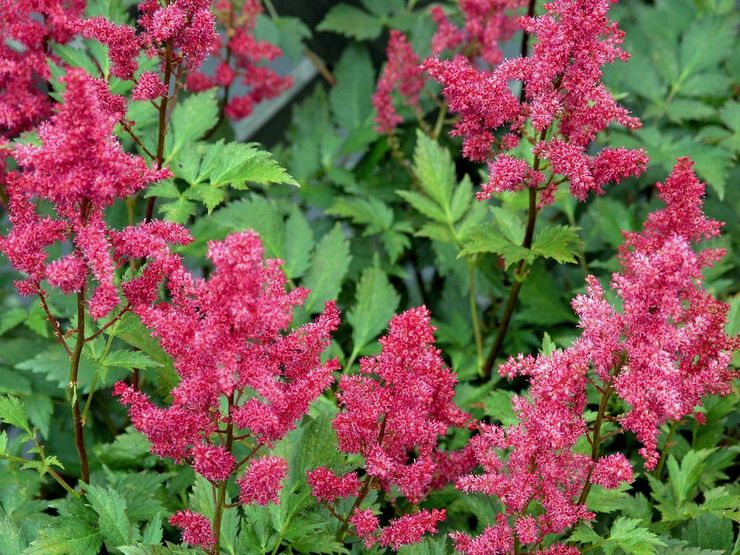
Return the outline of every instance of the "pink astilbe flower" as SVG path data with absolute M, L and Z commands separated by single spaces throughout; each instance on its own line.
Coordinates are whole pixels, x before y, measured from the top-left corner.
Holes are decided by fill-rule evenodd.
M 348 521 L 352 525 L 357 536 L 364 541 L 366 548 L 370 549 L 376 541 L 375 533 L 379 526 L 379 520 L 374 514 L 371 509 L 361 509 L 357 508 L 352 513 Z
M 440 6 L 432 7 L 432 17 L 437 25 L 437 29 L 431 44 L 433 54 L 437 55 L 447 51 L 460 52 L 472 61 L 480 58 L 484 63 L 493 66 L 501 62 L 503 55 L 500 45 L 512 37 L 517 30 L 517 11 L 528 3 L 523 0 L 460 0 L 459 5 L 461 14 L 464 19 L 464 25 L 461 29 L 450 21 Z
M 47 45 L 49 40 L 62 44 L 71 39 L 74 21 L 84 10 L 86 0 L 0 0 L 0 87 L 0 139 L 10 139 L 31 128 L 51 114 L 51 101 L 42 83 L 50 78 L 47 57 Z
M 456 377 L 444 364 L 439 351 L 433 345 L 433 331 L 428 310 L 421 306 L 396 316 L 391 321 L 388 335 L 380 339 L 383 350 L 378 356 L 361 359 L 359 375 L 345 376 L 341 379 L 338 397 L 342 411 L 335 417 L 334 424 L 341 450 L 347 453 L 359 453 L 366 459 L 366 471 L 388 489 L 394 484 L 413 503 L 420 501 L 429 491 L 440 453 L 437 439 L 455 427 L 467 427 L 471 418 L 456 406 L 453 400 Z M 413 461 L 407 460 L 410 452 L 415 453 Z
M 239 481 L 240 491 L 240 503 L 245 504 L 255 503 L 261 505 L 279 502 L 279 494 L 282 482 L 288 472 L 288 465 L 286 460 L 279 457 L 263 457 L 253 462 Z
M 292 86 L 291 76 L 282 76 L 264 64 L 277 58 L 283 54 L 279 47 L 266 41 L 258 41 L 254 35 L 257 18 L 263 11 L 260 0 L 247 0 L 242 3 L 231 0 L 220 0 L 215 3 L 216 21 L 223 30 L 223 37 L 217 46 L 209 52 L 218 60 L 215 76 L 208 75 L 197 69 L 201 64 L 193 65 L 194 70 L 188 74 L 186 83 L 189 90 L 196 92 L 219 86 L 230 92 L 234 82 L 238 80 L 249 89 L 247 93 L 239 96 L 226 94 L 228 101 L 225 107 L 225 114 L 232 119 L 240 119 L 250 115 L 255 105 L 265 100 L 275 98 Z
M 606 15 L 613 0 L 553 0 L 545 5 L 545 14 L 538 17 L 524 17 L 520 19 L 523 30 L 537 38 L 531 56 L 506 60 L 491 71 L 479 70 L 461 55 L 447 62 L 433 57 L 425 61 L 424 68 L 430 76 L 440 82 L 450 110 L 460 116 L 451 134 L 463 138 L 463 155 L 474 161 L 484 161 L 493 157 L 493 169 L 499 169 L 497 162 L 514 143 L 496 138 L 497 131 L 526 135 L 537 157 L 549 161 L 551 174 L 561 174 L 569 180 L 573 196 L 583 201 L 590 191 L 601 195 L 606 184 L 641 174 L 647 166 L 647 158 L 643 150 L 606 149 L 596 156 L 588 155 L 587 148 L 598 133 L 613 123 L 632 129 L 639 128 L 640 122 L 619 105 L 601 82 L 602 66 L 618 59 L 626 60 L 628 56 L 621 48 L 623 34 Z M 512 188 L 510 173 L 504 173 L 505 179 L 493 174 L 478 198 L 487 199 L 491 193 Z M 552 202 L 557 182 L 551 177 L 540 198 L 540 205 Z M 524 90 L 519 100 L 509 88 L 509 81 L 520 81 Z M 470 5 L 488 3 L 471 0 Z M 532 128 L 536 136 L 530 136 L 527 130 Z M 493 2 L 503 6 L 508 2 Z M 539 184 L 528 183 L 529 188 Z M 521 179 L 513 185 L 520 186 Z
M 436 533 L 437 529 L 437 524 L 445 519 L 446 515 L 445 510 L 431 509 L 433 510 L 420 510 L 419 512 L 405 515 L 391 521 L 387 526 L 383 528 L 380 534 L 378 542 L 381 546 L 390 547 L 397 551 L 403 545 L 419 543 L 425 533 Z
M 526 161 L 517 159 L 506 154 L 501 154 L 488 164 L 489 178 L 487 183 L 483 185 L 481 190 L 476 196 L 479 200 L 490 199 L 494 193 L 500 193 L 506 191 L 517 191 L 529 186 L 535 186 L 541 182 L 544 178 L 541 172 L 535 171 L 531 169 Z
M 166 254 L 166 243 L 178 235 L 162 224 L 151 225 L 147 234 L 135 229 L 126 230 L 117 236 L 117 240 L 124 236 L 129 247 L 125 254 L 135 257 L 140 248 L 153 253 L 153 277 L 144 273 L 125 290 L 132 309 L 159 340 L 164 350 L 171 356 L 181 382 L 172 390 L 172 404 L 164 409 L 154 405 L 145 394 L 120 382 L 113 391 L 129 409 L 133 425 L 150 439 L 152 453 L 180 462 L 191 461 L 195 470 L 211 481 L 223 481 L 232 476 L 237 468 L 233 454 L 218 438 L 217 432 L 227 426 L 241 437 L 248 436 L 254 450 L 267 446 L 285 436 L 308 410 L 309 406 L 332 381 L 332 372 L 338 368 L 336 360 L 321 362 L 321 356 L 339 322 L 338 312 L 333 303 L 327 303 L 324 313 L 312 322 L 290 332 L 285 332 L 292 320 L 293 309 L 305 300 L 307 291 L 299 288 L 286 293 L 286 278 L 278 260 L 263 260 L 263 248 L 259 237 L 252 231 L 232 235 L 223 241 L 209 243 L 208 255 L 215 268 L 208 279 L 195 279 L 185 271 L 179 258 Z M 242 502 L 264 504 L 275 500 L 287 468 L 285 460 L 274 457 L 264 457 L 254 460 L 240 481 Z M 162 279 L 166 280 L 171 302 L 153 304 L 154 292 Z M 246 400 L 237 401 L 247 391 Z
M 133 100 L 144 101 L 155 100 L 167 95 L 167 87 L 161 80 L 160 76 L 156 73 L 152 72 L 143 72 L 140 76 L 137 84 L 132 92 L 132 96 Z
M 530 382 L 528 398 L 514 397 L 513 408 L 519 423 L 508 427 L 482 425 L 480 435 L 471 440 L 484 473 L 468 475 L 458 480 L 458 487 L 467 492 L 478 492 L 498 497 L 505 509 L 498 522 L 473 539 L 463 534 L 454 534 L 457 549 L 468 555 L 510 553 L 511 543 L 505 538 L 515 533 L 521 544 L 537 543 L 547 534 L 562 533 L 582 519 L 594 518 L 583 503 L 592 483 L 611 489 L 634 478 L 630 461 L 622 454 L 601 455 L 598 431 L 589 429 L 583 415 L 587 407 L 586 390 L 589 379 L 601 381 L 600 421 L 607 412 L 612 393 L 628 404 L 627 412 L 618 418 L 623 431 L 633 431 L 643 446 L 640 451 L 649 470 L 658 462 L 657 441 L 662 424 L 692 415 L 706 394 L 728 394 L 737 373 L 728 368 L 732 352 L 740 342 L 724 334 L 728 307 L 702 289 L 702 271 L 724 254 L 714 248 L 698 252 L 691 248 L 700 241 L 719 235 L 720 224 L 705 217 L 702 211 L 703 186 L 692 172 L 692 162 L 682 157 L 669 178 L 657 187 L 666 208 L 650 214 L 641 232 L 628 233 L 619 253 L 621 270 L 613 275 L 612 285 L 622 304 L 620 313 L 609 304 L 597 279 L 589 277 L 586 293 L 573 300 L 583 333 L 569 348 L 544 355 L 512 358 L 499 369 L 507 377 L 526 376 Z M 575 452 L 576 442 L 588 433 L 594 450 L 591 457 Z M 534 502 L 543 508 L 536 518 L 523 512 Z M 570 548 L 554 545 L 547 553 L 568 553 Z
M 390 134 L 403 119 L 397 113 L 393 101 L 392 93 L 397 90 L 404 102 L 403 103 L 420 113 L 419 97 L 425 83 L 425 78 L 419 64 L 419 59 L 404 34 L 396 30 L 392 30 L 386 51 L 387 61 L 376 87 L 372 100 L 377 114 L 375 120 L 377 132 Z
M 182 530 L 182 537 L 183 541 L 191 545 L 210 549 L 215 543 L 215 539 L 210 522 L 206 516 L 190 511 L 180 511 L 170 517 L 169 522 Z
M 355 472 L 351 472 L 341 476 L 324 467 L 319 467 L 307 473 L 307 481 L 312 490 L 312 494 L 319 502 L 326 503 L 333 503 L 339 498 L 358 495 L 361 486 L 359 478 Z
M 116 24 L 107 20 L 103 17 L 95 17 L 78 22 L 77 30 L 84 38 L 94 39 L 108 47 L 108 54 L 111 61 L 111 73 L 117 77 L 127 80 L 132 79 L 138 67 L 136 58 L 140 55 L 141 47 L 135 29 L 129 25 L 121 24 Z
M 103 217 L 103 210 L 117 199 L 132 195 L 146 186 L 169 175 L 168 170 L 153 170 L 148 168 L 142 158 L 125 153 L 113 134 L 116 118 L 102 102 L 97 83 L 90 79 L 80 70 L 70 70 L 63 79 L 66 86 L 64 101 L 54 116 L 39 127 L 40 145 L 17 145 L 12 152 L 19 169 L 8 174 L 9 215 L 12 226 L 8 235 L 0 241 L 0 249 L 17 269 L 28 277 L 17 285 L 25 294 L 38 292 L 44 279 L 68 293 L 81 290 L 89 273 L 98 284 L 89 300 L 90 314 L 95 318 L 102 318 L 119 303 L 115 274 L 118 265 L 114 259 L 110 234 Z M 75 253 L 52 263 L 48 261 L 46 246 L 69 240 Z M 55 215 L 42 217 L 35 211 L 38 200 L 50 201 L 55 210 Z

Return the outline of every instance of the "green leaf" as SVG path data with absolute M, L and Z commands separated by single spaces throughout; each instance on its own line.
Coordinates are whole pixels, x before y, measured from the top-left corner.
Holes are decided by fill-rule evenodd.
M 329 233 L 324 236 L 318 244 L 315 250 L 311 266 L 308 271 L 302 285 L 311 290 L 303 309 L 309 314 L 320 310 L 325 302 L 338 296 L 351 259 L 349 252 L 349 242 L 344 235 L 340 225 L 336 224 Z
M 424 190 L 444 211 L 448 220 L 452 220 L 450 205 L 451 201 L 453 188 L 457 183 L 454 164 L 449 151 L 441 146 L 420 130 L 417 130 L 417 143 L 414 155 L 414 172 Z
M 0 336 L 3 335 L 12 329 L 25 321 L 28 315 L 25 309 L 18 307 L 7 309 L 0 314 Z
M 658 536 L 644 527 L 640 527 L 641 521 L 638 519 L 633 519 L 618 517 L 612 526 L 609 538 L 603 543 L 603 550 L 606 555 L 610 555 L 616 552 L 620 549 L 628 554 L 637 555 L 650 555 L 654 554 L 657 547 L 666 545 Z
M 367 50 L 357 45 L 352 45 L 344 51 L 335 68 L 336 85 L 330 89 L 329 102 L 333 114 L 336 120 L 342 128 L 348 131 L 353 131 L 365 127 L 370 127 L 372 123 L 371 116 L 373 111 L 372 102 L 372 95 L 374 88 L 375 74 L 373 65 Z
M 30 434 L 31 430 L 25 408 L 22 402 L 17 397 L 6 395 L 0 396 L 0 421 L 25 431 Z
M 603 540 L 591 527 L 586 524 L 579 524 L 571 534 L 568 539 L 569 542 L 576 542 L 591 545 L 595 544 L 596 545 L 600 544 Z
M 102 537 L 97 528 L 75 517 L 62 517 L 54 520 L 54 526 L 41 530 L 37 539 L 24 551 L 22 555 L 97 555 L 102 544 Z
M 142 534 L 142 543 L 149 545 L 159 545 L 161 542 L 163 537 L 162 518 L 160 514 L 157 514 L 145 527 Z
M 679 98 L 672 101 L 667 110 L 667 114 L 670 119 L 677 123 L 693 120 L 701 120 L 710 119 L 715 113 L 715 109 L 707 104 L 699 100 Z
M 355 306 L 347 313 L 347 320 L 352 326 L 353 351 L 356 355 L 362 348 L 379 335 L 395 312 L 400 302 L 400 297 L 391 284 L 383 271 L 375 267 L 369 267 L 363 272 L 357 285 Z
M 463 247 L 458 256 L 469 256 L 482 253 L 494 253 L 502 256 L 507 269 L 512 265 L 524 260 L 531 262 L 534 258 L 532 251 L 512 242 L 501 234 L 489 224 L 482 224 L 473 228 L 463 239 Z
M 290 214 L 285 223 L 285 262 L 284 269 L 286 274 L 289 279 L 294 279 L 302 277 L 308 268 L 310 263 L 310 256 L 315 244 L 313 231 L 307 220 L 300 209 L 296 206 L 292 206 Z
M 409 203 L 416 210 L 429 218 L 441 223 L 445 223 L 449 220 L 443 209 L 439 207 L 436 203 L 429 198 L 415 191 L 397 190 L 396 193 Z
M 85 490 L 85 496 L 93 510 L 97 513 L 100 530 L 104 540 L 114 546 L 123 545 L 136 538 L 131 538 L 132 528 L 126 513 L 126 503 L 119 493 L 111 489 L 106 490 L 93 485 L 86 485 Z
M 23 538 L 23 531 L 20 525 L 8 516 L 4 516 L 0 521 L 0 554 L 5 555 L 13 555 L 22 553 L 27 544 Z M 4 452 L 0 447 L 0 453 Z M 0 436 L 5 433 L 3 431 Z
M 686 524 L 681 533 L 681 539 L 687 541 L 690 545 L 706 549 L 714 549 L 718 550 L 722 553 L 729 553 L 732 549 L 734 539 L 733 524 L 731 518 L 723 518 L 709 514 L 702 514 L 695 518 L 690 519 Z M 738 502 L 736 498 L 735 502 L 736 506 Z
M 264 185 L 279 184 L 286 184 L 299 185 L 275 160 L 270 152 L 258 148 L 256 143 L 219 142 L 209 145 L 201 164 L 199 180 L 208 179 L 213 187 L 218 187 L 228 184 L 237 189 L 245 189 L 247 183 L 255 183 Z
M 170 131 L 172 138 L 172 142 L 167 151 L 166 161 L 171 161 L 183 147 L 188 142 L 194 143 L 204 135 L 217 124 L 219 115 L 219 107 L 216 95 L 217 89 L 214 88 L 203 92 L 191 95 L 177 103 L 172 113 L 170 124 Z
M 578 234 L 577 228 L 566 226 L 547 226 L 537 232 L 532 247 L 533 253 L 541 257 L 554 259 L 559 263 L 576 263 L 575 255 L 582 244 Z
M 359 40 L 368 40 L 377 38 L 380 34 L 382 30 L 382 24 L 379 19 L 358 8 L 345 4 L 338 4 L 333 7 L 317 27 L 317 31 L 332 31 Z
M 143 352 L 131 350 L 113 350 L 104 358 L 99 362 L 106 367 L 116 367 L 129 369 L 134 368 L 139 368 L 143 369 L 163 366 L 162 364 L 154 360 Z
M 735 41 L 735 23 L 732 18 L 722 18 L 707 16 L 693 22 L 682 38 L 680 49 L 680 61 L 683 75 L 694 73 L 702 69 L 715 67 L 724 59 L 732 55 Z M 711 40 L 706 39 L 711 36 Z
M 53 412 L 53 404 L 51 398 L 45 395 L 38 394 L 34 394 L 24 398 L 24 403 L 26 411 L 30 420 L 31 424 L 37 428 L 39 432 L 44 438 L 48 438 L 51 419 Z
M 0 431 L 0 454 L 2 454 L 6 453 L 8 441 L 8 437 L 6 432 L 4 430 Z
M 175 223 L 185 224 L 196 212 L 197 208 L 196 204 L 188 200 L 184 196 L 173 202 L 164 203 L 160 205 L 159 210 L 165 217 L 166 219 Z
M 518 419 L 512 407 L 512 400 L 514 396 L 512 392 L 500 389 L 494 389 L 483 401 L 483 405 L 485 409 L 485 413 L 501 423 L 501 425 L 506 426 L 514 425 Z

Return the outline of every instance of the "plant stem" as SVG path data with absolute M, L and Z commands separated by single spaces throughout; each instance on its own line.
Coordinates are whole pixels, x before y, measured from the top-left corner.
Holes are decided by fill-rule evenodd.
M 600 444 L 602 439 L 601 432 L 601 428 L 605 415 L 608 402 L 613 391 L 612 385 L 610 382 L 603 391 L 593 429 L 591 443 L 592 448 L 591 457 L 592 463 L 590 467 L 581 493 L 578 500 L 578 504 L 584 504 L 589 494 L 592 485 L 591 478 L 594 466 L 599 457 Z
M 476 299 L 475 278 L 475 266 L 471 263 L 468 264 L 469 288 L 469 300 L 470 304 L 471 320 L 473 328 L 476 346 L 477 362 L 477 366 L 480 368 L 483 361 L 483 342 L 480 323 L 479 319 Z
M 52 326 L 53 332 L 58 341 L 66 351 L 67 355 L 71 358 L 72 352 L 67 344 L 65 340 L 59 324 L 55 317 L 52 315 L 46 300 L 46 292 L 39 287 L 38 293 L 42 309 L 43 309 L 49 322 Z
M 670 449 L 671 445 L 671 441 L 677 429 L 679 422 L 673 421 L 670 427 L 669 432 L 663 445 L 663 447 L 659 461 L 653 473 L 654 477 L 660 479 L 664 468 L 668 453 Z
M 525 271 L 527 264 L 526 260 L 521 260 L 517 266 L 515 273 L 515 280 L 509 294 L 503 316 L 498 328 L 494 342 L 484 363 L 482 369 L 482 375 L 485 377 L 490 377 L 494 363 L 501 351 L 506 333 L 507 333 L 513 313 L 517 303 L 519 294 L 524 281 Z M 534 188 L 529 188 L 529 204 L 528 219 L 524 239 L 521 246 L 526 249 L 530 249 L 532 244 L 536 219 L 538 213 L 537 204 L 537 190 Z M 539 164 L 539 157 L 535 157 L 534 170 L 537 171 Z
M 215 542 L 213 550 L 213 555 L 218 555 L 220 552 L 221 528 L 221 523 L 225 506 L 225 502 L 228 478 L 222 481 L 218 488 L 218 496 L 216 502 L 212 528 L 215 536 Z M 230 415 L 234 400 L 233 392 L 229 399 L 227 411 L 227 423 L 225 443 L 226 450 L 230 453 L 233 446 L 233 423 Z
M 75 348 L 72 354 L 70 365 L 69 386 L 72 397 L 72 407 L 74 431 L 76 449 L 79 456 L 81 468 L 81 480 L 87 484 L 89 481 L 89 465 L 87 453 L 84 441 L 83 423 L 77 391 L 77 386 L 80 362 L 85 342 L 85 288 L 84 285 L 77 295 L 77 332 Z
M 439 110 L 438 116 L 433 129 L 432 134 L 432 139 L 437 140 L 442 130 L 443 125 L 447 114 L 447 106 L 445 103 Z
M 156 158 L 157 169 L 161 169 L 163 164 L 164 156 L 165 139 L 167 127 L 167 110 L 169 98 L 169 92 L 172 70 L 172 63 L 173 43 L 171 39 L 166 42 L 165 57 L 164 84 L 168 88 L 167 93 L 161 100 L 159 105 L 158 136 Z M 147 201 L 145 217 L 145 222 L 150 222 L 153 218 L 156 197 L 152 196 Z

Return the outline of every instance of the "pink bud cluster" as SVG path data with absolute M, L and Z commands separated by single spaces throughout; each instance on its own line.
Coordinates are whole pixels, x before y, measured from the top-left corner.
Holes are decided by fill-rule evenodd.
M 572 302 L 584 332 L 568 349 L 534 357 L 520 355 L 501 366 L 500 371 L 505 377 L 526 376 L 530 382 L 528 398 L 515 397 L 512 404 L 519 421 L 514 426 L 481 425 L 481 434 L 471 441 L 483 473 L 461 477 L 456 486 L 467 492 L 478 492 L 497 497 L 506 510 L 476 539 L 462 533 L 453 534 L 457 549 L 468 555 L 511 553 L 516 540 L 522 546 L 538 544 L 546 534 L 560 534 L 581 520 L 594 518 L 584 504 L 592 483 L 611 489 L 634 478 L 630 461 L 620 453 L 601 455 L 599 432 L 585 421 L 587 383 L 598 381 L 602 402 L 598 412 L 605 414 L 612 393 L 627 403 L 628 411 L 619 417 L 622 430 L 633 432 L 643 445 L 641 453 L 649 470 L 657 464 L 657 441 L 661 424 L 679 420 L 695 412 L 706 394 L 727 394 L 737 374 L 728 369 L 732 350 L 738 346 L 738 339 L 725 336 L 724 329 L 728 308 L 701 288 L 701 271 L 724 254 L 714 248 L 695 253 L 693 244 L 719 234 L 720 223 L 706 218 L 701 210 L 704 185 L 695 178 L 690 160 L 682 157 L 665 183 L 656 186 L 667 207 L 651 214 L 641 232 L 628 234 L 620 253 L 621 271 L 613 275 L 612 287 L 621 300 L 622 312 L 617 312 L 607 301 L 602 287 L 594 277 L 589 277 L 587 291 Z M 578 452 L 575 443 L 587 434 L 593 450 L 589 456 Z M 534 502 L 544 509 L 538 516 L 527 515 L 526 509 Z
M 257 16 L 264 12 L 260 0 L 247 0 L 242 3 L 231 0 L 218 0 L 215 5 L 217 20 L 224 32 L 213 52 L 218 62 L 214 75 L 209 75 L 201 71 L 195 71 L 188 74 L 187 83 L 188 89 L 192 91 L 201 91 L 216 87 L 223 87 L 225 91 L 225 114 L 233 119 L 240 119 L 251 115 L 254 106 L 264 100 L 276 97 L 292 85 L 291 76 L 282 76 L 264 64 L 282 55 L 281 49 L 276 45 L 255 39 L 254 30 Z M 231 87 L 238 80 L 249 89 L 247 93 L 240 96 L 229 95 Z
M 168 170 L 150 170 L 141 157 L 125 153 L 113 134 L 116 119 L 102 102 L 95 82 L 80 70 L 70 70 L 62 80 L 66 87 L 63 103 L 53 117 L 39 126 L 38 135 L 41 144 L 19 144 L 11 150 L 19 169 L 7 174 L 8 210 L 12 227 L 6 237 L 0 240 L 0 249 L 17 269 L 28 276 L 16 284 L 21 294 L 34 294 L 39 291 L 43 280 L 67 293 L 82 291 L 90 274 L 98 285 L 89 300 L 90 314 L 95 318 L 102 318 L 120 303 L 114 274 L 119 263 L 118 257 L 128 248 L 125 234 L 120 236 L 108 229 L 104 219 L 104 211 L 114 200 L 131 196 L 148 184 L 169 176 Z M 154 241 L 185 243 L 189 241 L 188 233 L 176 225 L 160 223 L 157 228 L 141 227 L 137 233 Z M 56 243 L 69 241 L 71 253 L 50 262 L 45 248 Z M 54 215 L 42 216 L 37 209 L 38 201 L 48 201 L 54 208 Z M 114 242 L 121 252 L 113 254 Z M 140 257 L 151 254 L 141 249 Z
M 122 382 L 116 385 L 114 392 L 128 408 L 133 425 L 150 439 L 152 453 L 192 464 L 194 470 L 212 482 L 223 482 L 238 472 L 244 463 L 249 462 L 246 472 L 237 481 L 241 491 L 239 502 L 265 504 L 277 501 L 281 483 L 287 472 L 287 461 L 270 455 L 238 462 L 232 449 L 239 443 L 247 440 L 253 453 L 284 437 L 308 410 L 309 406 L 333 380 L 332 372 L 339 368 L 336 360 L 322 362 L 321 357 L 339 323 L 339 313 L 333 303 L 327 303 L 325 310 L 316 320 L 286 333 L 293 317 L 293 309 L 304 301 L 308 291 L 298 288 L 286 293 L 286 279 L 278 260 L 263 260 L 263 247 L 258 235 L 249 231 L 231 235 L 223 241 L 209 243 L 208 256 L 215 268 L 208 279 L 195 279 L 186 271 L 177 257 L 164 254 L 151 263 L 124 288 L 129 304 L 172 358 L 181 382 L 172 390 L 172 403 L 166 407 L 156 406 L 145 394 Z M 165 278 L 171 301 L 154 304 L 158 284 Z M 190 525 L 184 522 L 186 535 Z
M 484 200 L 503 190 L 517 191 L 527 187 L 537 187 L 545 180 L 543 160 L 549 162 L 550 173 L 562 175 L 569 181 L 573 195 L 583 201 L 590 191 L 601 195 L 606 184 L 639 174 L 648 166 L 645 151 L 620 148 L 604 148 L 596 157 L 587 153 L 587 148 L 599 132 L 612 123 L 636 130 L 641 123 L 619 105 L 601 82 L 602 66 L 617 59 L 626 60 L 628 56 L 621 48 L 623 34 L 607 15 L 612 0 L 553 0 L 545 5 L 545 14 L 538 17 L 524 17 L 520 19 L 523 30 L 537 38 L 530 57 L 507 59 L 492 71 L 477 69 L 463 56 L 447 61 L 432 57 L 424 63 L 425 70 L 442 85 L 450 110 L 461 116 L 451 134 L 462 137 L 464 155 L 474 161 L 489 161 L 489 179 L 477 197 Z M 537 161 L 531 169 L 526 169 L 514 158 L 512 150 L 519 143 L 518 136 L 531 142 Z M 544 187 L 540 202 L 546 204 L 552 201 L 558 183 L 551 178 Z M 509 87 L 510 81 L 520 81 L 525 91 L 520 101 Z M 501 138 L 495 134 L 500 129 L 505 133 Z
M 460 28 L 450 21 L 443 9 L 439 6 L 432 7 L 432 17 L 437 25 L 437 29 L 431 43 L 432 54 L 438 55 L 446 51 L 460 52 L 471 61 L 477 58 L 492 66 L 499 64 L 504 59 L 500 44 L 511 38 L 518 29 L 515 16 L 518 10 L 527 4 L 526 0 L 460 0 L 459 7 L 464 20 L 464 26 Z
M 390 323 L 388 334 L 379 340 L 383 348 L 379 355 L 362 359 L 359 374 L 341 377 L 338 395 L 341 411 L 333 421 L 341 452 L 361 454 L 364 458 L 365 484 L 377 483 L 390 495 L 396 489 L 412 503 L 416 504 L 423 500 L 432 488 L 444 486 L 472 468 L 475 463 L 472 451 L 448 453 L 439 448 L 439 437 L 446 435 L 451 428 L 471 426 L 471 417 L 459 409 L 453 401 L 456 376 L 445 365 L 434 343 L 429 311 L 423 306 L 395 316 Z M 371 526 L 371 513 L 361 512 L 351 515 L 357 534 L 369 545 L 375 543 L 396 548 L 402 544 L 418 542 L 423 532 L 436 530 L 436 522 L 444 518 L 444 511 L 423 511 L 393 520 L 387 527 Z M 333 503 L 339 498 L 358 495 L 360 484 L 356 471 L 339 476 L 324 468 L 317 468 L 309 473 L 308 480 L 314 495 L 320 502 Z
M 0 139 L 14 138 L 20 133 L 28 130 L 51 114 L 51 102 L 42 85 L 43 81 L 49 79 L 47 44 L 50 39 L 60 44 L 69 41 L 73 22 L 84 10 L 85 0 L 0 0 L 0 87 Z
M 420 61 L 404 34 L 396 30 L 392 30 L 386 52 L 387 62 L 379 79 L 372 100 L 376 113 L 376 128 L 378 132 L 389 134 L 404 120 L 396 111 L 393 101 L 393 92 L 397 90 L 405 104 L 420 113 L 419 98 L 420 94 L 425 84 L 425 78 L 419 65 Z
M 174 0 L 163 5 L 156 0 L 143 0 L 138 7 L 139 15 L 138 24 L 140 32 L 131 25 L 113 23 L 102 17 L 95 17 L 79 21 L 76 29 L 86 38 L 95 39 L 107 46 L 111 63 L 111 73 L 120 79 L 133 80 L 138 67 L 138 59 L 143 49 L 149 57 L 160 56 L 164 63 L 179 67 L 183 64 L 190 68 L 198 67 L 213 49 L 217 43 L 214 17 L 211 11 L 211 0 Z M 165 84 L 157 85 L 151 74 L 143 74 L 144 82 L 137 85 L 134 97 L 138 100 L 152 100 L 155 94 L 162 96 L 167 93 Z

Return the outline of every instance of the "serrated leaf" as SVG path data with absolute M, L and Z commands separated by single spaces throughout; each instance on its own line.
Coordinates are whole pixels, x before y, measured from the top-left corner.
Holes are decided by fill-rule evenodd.
M 157 514 L 144 528 L 142 534 L 142 543 L 149 545 L 159 545 L 161 542 L 163 537 L 162 518 L 160 514 Z
M 707 16 L 693 22 L 682 38 L 680 49 L 680 61 L 683 74 L 694 73 L 701 69 L 714 67 L 733 53 L 735 37 L 735 24 L 732 19 Z M 711 40 L 706 39 L 711 36 Z
M 102 535 L 96 528 L 89 524 L 76 518 L 62 517 L 54 520 L 54 526 L 40 530 L 39 536 L 23 553 L 23 555 L 97 555 L 102 544 Z
M 6 432 L 4 430 L 0 431 L 0 454 L 2 454 L 6 453 L 8 441 L 8 437 Z
M 177 223 L 184 224 L 196 213 L 197 208 L 196 204 L 182 196 L 178 200 L 171 202 L 161 204 L 158 211 L 163 214 L 167 220 Z
M 541 257 L 554 259 L 559 263 L 576 263 L 575 255 L 582 244 L 577 229 L 569 226 L 547 226 L 537 232 L 532 245 L 532 250 L 534 254 Z
M 383 230 L 388 229 L 392 226 L 394 218 L 393 210 L 386 204 L 377 198 L 371 197 L 366 198 L 358 197 L 348 197 L 343 197 L 337 198 L 332 205 L 326 212 L 329 214 L 351 219 L 353 223 L 368 226 L 368 233 L 377 233 Z
M 416 210 L 429 218 L 441 223 L 445 223 L 448 221 L 447 216 L 443 210 L 433 201 L 429 198 L 415 191 L 409 191 L 399 190 L 395 192 L 409 203 Z
M 356 7 L 345 4 L 338 4 L 333 7 L 317 27 L 317 31 L 332 31 L 359 40 L 370 40 L 378 37 L 382 30 L 382 25 L 379 19 Z
M 285 262 L 284 269 L 286 274 L 289 279 L 294 279 L 302 277 L 308 268 L 310 263 L 311 253 L 315 244 L 313 232 L 307 220 L 299 208 L 295 206 L 291 209 L 291 212 L 285 223 Z
M 15 327 L 24 322 L 27 317 L 27 313 L 25 309 L 18 307 L 7 309 L 0 314 L 0 335 L 3 335 Z
M 217 89 L 214 88 L 200 93 L 192 94 L 177 103 L 172 113 L 170 124 L 170 129 L 172 140 L 167 152 L 166 160 L 170 162 L 187 143 L 193 143 L 202 137 L 217 124 L 219 115 L 218 101 L 216 95 Z
M 450 205 L 453 189 L 457 182 L 455 173 L 455 169 L 450 152 L 420 130 L 417 130 L 417 142 L 414 154 L 414 172 L 424 190 L 442 209 L 446 217 L 445 221 L 451 220 Z
M 336 224 L 320 241 L 315 250 L 311 265 L 301 286 L 309 288 L 310 292 L 303 309 L 308 313 L 320 311 L 325 302 L 338 296 L 351 259 L 349 252 L 349 242 L 344 235 L 340 225 Z
M 97 513 L 100 531 L 105 541 L 113 546 L 124 545 L 130 542 L 132 533 L 132 527 L 126 512 L 126 503 L 119 493 L 111 489 L 106 490 L 100 487 L 88 484 L 85 488 L 85 496 L 93 510 Z
M 353 307 L 347 314 L 347 321 L 352 325 L 353 353 L 358 354 L 364 346 L 379 335 L 395 312 L 400 301 L 400 297 L 388 280 L 387 276 L 381 269 L 374 267 L 369 267 L 362 274 L 358 283 L 355 297 L 356 301 Z
M 589 526 L 585 524 L 579 524 L 571 534 L 568 539 L 569 542 L 575 542 L 587 544 L 598 544 L 604 540 Z
M 162 364 L 154 360 L 144 353 L 140 351 L 128 350 L 113 350 L 105 358 L 100 361 L 100 364 L 106 367 L 115 367 L 131 369 L 132 368 L 139 368 L 143 369 L 162 366 Z
M 612 526 L 609 536 L 603 545 L 603 549 L 606 555 L 611 555 L 620 549 L 628 554 L 637 555 L 653 555 L 657 547 L 662 546 L 666 544 L 654 533 L 645 528 L 640 526 L 641 521 L 637 519 L 632 519 L 620 517 L 615 520 Z
M 17 397 L 6 395 L 0 396 L 0 421 L 25 431 L 30 434 L 31 430 L 25 408 L 22 402 Z
M 512 265 L 524 260 L 531 262 L 534 258 L 532 251 L 512 242 L 500 234 L 488 224 L 482 224 L 472 229 L 463 239 L 462 243 L 463 247 L 458 256 L 469 256 L 484 253 L 494 253 L 502 256 L 507 269 Z
M 451 202 L 451 209 L 450 207 L 452 221 L 455 223 L 463 217 L 467 211 L 473 199 L 473 193 L 472 195 L 473 186 L 469 176 L 466 174 L 454 191 Z
M 335 119 L 342 128 L 350 132 L 363 128 L 372 126 L 371 116 L 373 111 L 372 102 L 372 93 L 374 89 L 375 73 L 373 65 L 368 52 L 363 48 L 357 45 L 352 45 L 344 51 L 335 68 L 336 85 L 329 92 L 329 103 Z
M 0 521 L 0 554 L 5 555 L 13 555 L 22 553 L 27 544 L 24 540 L 23 535 L 23 531 L 20 525 L 8 516 L 4 516 Z M 0 449 L 1 454 L 3 449 Z
M 298 183 L 275 161 L 270 152 L 259 149 L 255 143 L 240 143 L 234 142 L 226 143 L 220 141 L 209 146 L 201 163 L 199 179 L 208 179 L 213 187 L 218 187 L 228 184 L 237 189 L 244 189 L 247 183 L 255 183 L 265 185 L 275 184 L 279 183 L 297 185 Z

